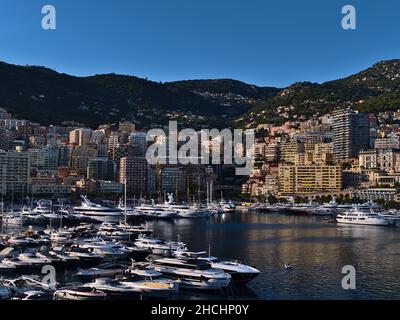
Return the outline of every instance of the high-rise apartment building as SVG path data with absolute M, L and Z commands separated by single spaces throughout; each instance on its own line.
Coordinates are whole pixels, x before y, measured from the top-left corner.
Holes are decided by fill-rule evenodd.
M 135 132 L 131 134 L 130 133 L 129 140 L 130 144 L 135 147 L 135 148 L 140 155 L 140 156 L 144 156 L 146 155 L 147 147 L 147 136 L 146 132 Z
M 340 110 L 334 110 L 332 118 L 332 136 L 333 144 L 334 160 L 339 161 L 345 161 L 358 156 L 360 151 L 363 150 L 368 149 L 369 143 L 369 123 L 368 116 L 351 109 L 344 109 Z
M 71 160 L 71 167 L 74 172 L 78 174 L 86 174 L 87 172 L 87 167 L 90 159 L 97 157 L 97 150 L 95 146 L 93 145 L 88 145 L 84 146 L 79 146 L 74 149 L 72 153 Z
M 11 194 L 11 193 L 18 194 L 22 194 L 27 192 L 30 181 L 30 163 L 29 152 L 0 152 L 0 193 L 4 195 Z
M 72 144 L 79 146 L 85 145 L 90 143 L 92 133 L 92 129 L 88 128 L 80 128 L 78 129 L 72 130 L 69 134 L 69 143 Z
M 119 177 L 119 182 L 124 185 L 126 180 L 126 188 L 128 193 L 147 193 L 148 189 L 148 179 L 147 172 L 148 164 L 146 158 L 142 157 L 125 157 L 120 160 Z
M 87 178 L 90 179 L 95 180 L 112 181 L 115 179 L 116 173 L 116 163 L 113 161 L 109 159 L 105 158 L 94 158 L 89 160 L 88 164 L 87 173 Z

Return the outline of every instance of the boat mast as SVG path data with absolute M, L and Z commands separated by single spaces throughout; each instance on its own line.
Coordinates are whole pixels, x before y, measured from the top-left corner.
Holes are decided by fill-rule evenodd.
M 209 205 L 209 183 L 207 180 L 206 184 L 207 194 L 206 202 L 207 200 L 207 208 Z
M 62 229 L 63 215 L 63 209 L 64 211 L 63 205 L 63 201 L 61 201 L 60 211 L 61 215 L 60 220 L 60 230 Z
M 213 184 L 211 179 L 210 186 L 210 203 L 213 203 Z
M 125 222 L 125 226 L 127 223 L 127 180 L 125 177 L 124 184 L 124 206 Z
M 1 233 L 3 236 L 4 232 L 4 202 L 3 193 L 2 191 L 1 200 L 1 216 L 2 220 L 1 221 Z

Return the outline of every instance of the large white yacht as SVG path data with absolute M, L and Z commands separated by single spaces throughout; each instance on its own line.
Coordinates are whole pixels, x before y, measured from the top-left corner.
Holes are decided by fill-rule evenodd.
M 122 215 L 122 211 L 120 209 L 107 207 L 91 202 L 87 197 L 88 196 L 81 195 L 82 201 L 80 206 L 77 206 L 73 208 L 74 212 L 86 215 L 93 216 L 120 216 Z
M 259 275 L 260 271 L 255 268 L 241 263 L 237 261 L 226 261 L 210 255 L 205 251 L 198 252 L 194 252 L 184 251 L 182 252 L 178 250 L 175 254 L 178 258 L 196 258 L 200 260 L 204 261 L 210 264 L 212 268 L 220 269 L 231 275 L 233 282 L 242 283 L 244 284 L 249 282 Z
M 205 210 L 202 210 L 193 206 L 189 206 L 183 203 L 184 204 L 178 204 L 174 201 L 173 194 L 168 194 L 168 201 L 167 201 L 162 205 L 157 205 L 157 207 L 162 208 L 164 208 L 168 210 L 177 212 L 178 217 L 183 218 L 197 218 L 210 217 L 211 213 Z
M 164 274 L 165 276 L 180 280 L 180 288 L 185 289 L 216 290 L 220 290 L 227 287 L 230 284 L 232 276 L 220 269 L 212 268 L 210 264 L 205 261 L 198 259 L 163 258 L 154 261 L 154 266 L 155 270 Z
M 345 211 L 337 215 L 336 219 L 338 223 L 349 224 L 365 225 L 386 226 L 393 224 L 393 221 L 390 220 L 377 213 L 371 211 L 367 212 L 362 211 L 356 206 L 349 210 Z
M 153 200 L 151 205 L 145 204 L 135 207 L 136 212 L 137 211 L 144 216 L 148 218 L 163 219 L 170 218 L 174 218 L 178 216 L 178 215 L 177 211 L 161 206 L 156 206 Z

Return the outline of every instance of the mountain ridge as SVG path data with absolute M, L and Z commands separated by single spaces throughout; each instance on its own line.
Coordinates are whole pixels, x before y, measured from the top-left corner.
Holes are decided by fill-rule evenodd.
M 95 127 L 103 123 L 114 123 L 122 119 L 130 119 L 147 126 L 164 125 L 170 120 L 177 120 L 183 125 L 194 127 L 252 127 L 258 124 L 267 122 L 280 124 L 288 120 L 307 119 L 331 112 L 334 108 L 352 106 L 364 113 L 400 109 L 400 59 L 393 59 L 379 62 L 364 70 L 344 78 L 318 83 L 306 81 L 293 83 L 285 88 L 261 87 L 232 79 L 200 79 L 165 82 L 158 82 L 134 76 L 111 73 L 82 77 L 65 74 L 42 66 L 21 66 L 0 62 L 0 106 L 6 109 L 16 117 L 30 120 L 47 125 L 51 124 L 55 125 L 70 121 L 78 121 L 88 126 Z
M 90 126 L 96 126 L 103 123 L 116 122 L 123 118 L 135 119 L 148 125 L 167 122 L 172 117 L 181 117 L 183 122 L 197 126 L 209 124 L 220 126 L 225 122 L 229 122 L 264 99 L 267 93 L 271 96 L 280 90 L 273 88 L 262 89 L 258 87 L 253 91 L 254 86 L 241 82 L 235 82 L 235 86 L 231 86 L 233 98 L 228 96 L 226 92 L 219 92 L 214 84 L 214 92 L 221 95 L 217 97 L 212 97 L 195 90 L 183 81 L 176 83 L 172 82 L 166 83 L 157 82 L 129 75 L 107 74 L 101 74 L 85 77 L 79 77 L 66 74 L 41 66 L 20 66 L 0 62 L 0 82 L 4 84 L 0 89 L 0 106 L 8 110 L 17 117 L 24 118 L 44 124 L 59 124 L 66 121 L 78 121 Z M 209 87 L 213 87 L 212 83 L 219 80 L 202 80 L 203 84 L 210 81 Z M 252 97 L 240 96 L 243 92 L 252 92 Z M 224 83 L 236 81 L 224 79 Z
M 310 118 L 331 112 L 333 109 L 338 108 L 352 106 L 362 112 L 373 113 L 400 108 L 400 59 L 393 59 L 391 60 L 381 61 L 364 70 L 344 78 L 329 81 L 321 83 L 303 82 L 297 82 L 285 88 L 274 96 L 258 104 L 252 109 L 244 115 L 236 120 L 236 124 L 251 127 L 261 123 L 270 122 L 279 124 L 287 120 L 292 120 Z

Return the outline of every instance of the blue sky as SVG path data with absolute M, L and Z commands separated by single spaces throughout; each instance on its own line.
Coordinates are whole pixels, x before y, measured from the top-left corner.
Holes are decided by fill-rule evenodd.
M 59 0 L 0 0 L 0 59 L 9 63 L 44 65 L 69 74 L 82 75 L 111 72 L 136 75 L 158 81 L 207 78 L 232 78 L 264 86 L 285 86 L 297 81 L 310 81 L 321 82 L 346 76 L 363 69 L 380 60 L 400 58 L 400 2 L 396 0 L 347 0 L 283 0 L 277 1 L 259 0 Z M 47 4 L 54 4 L 57 10 L 57 31 L 44 31 L 41 27 L 41 7 Z M 357 8 L 357 30 L 342 30 L 341 25 L 341 8 L 348 3 Z

